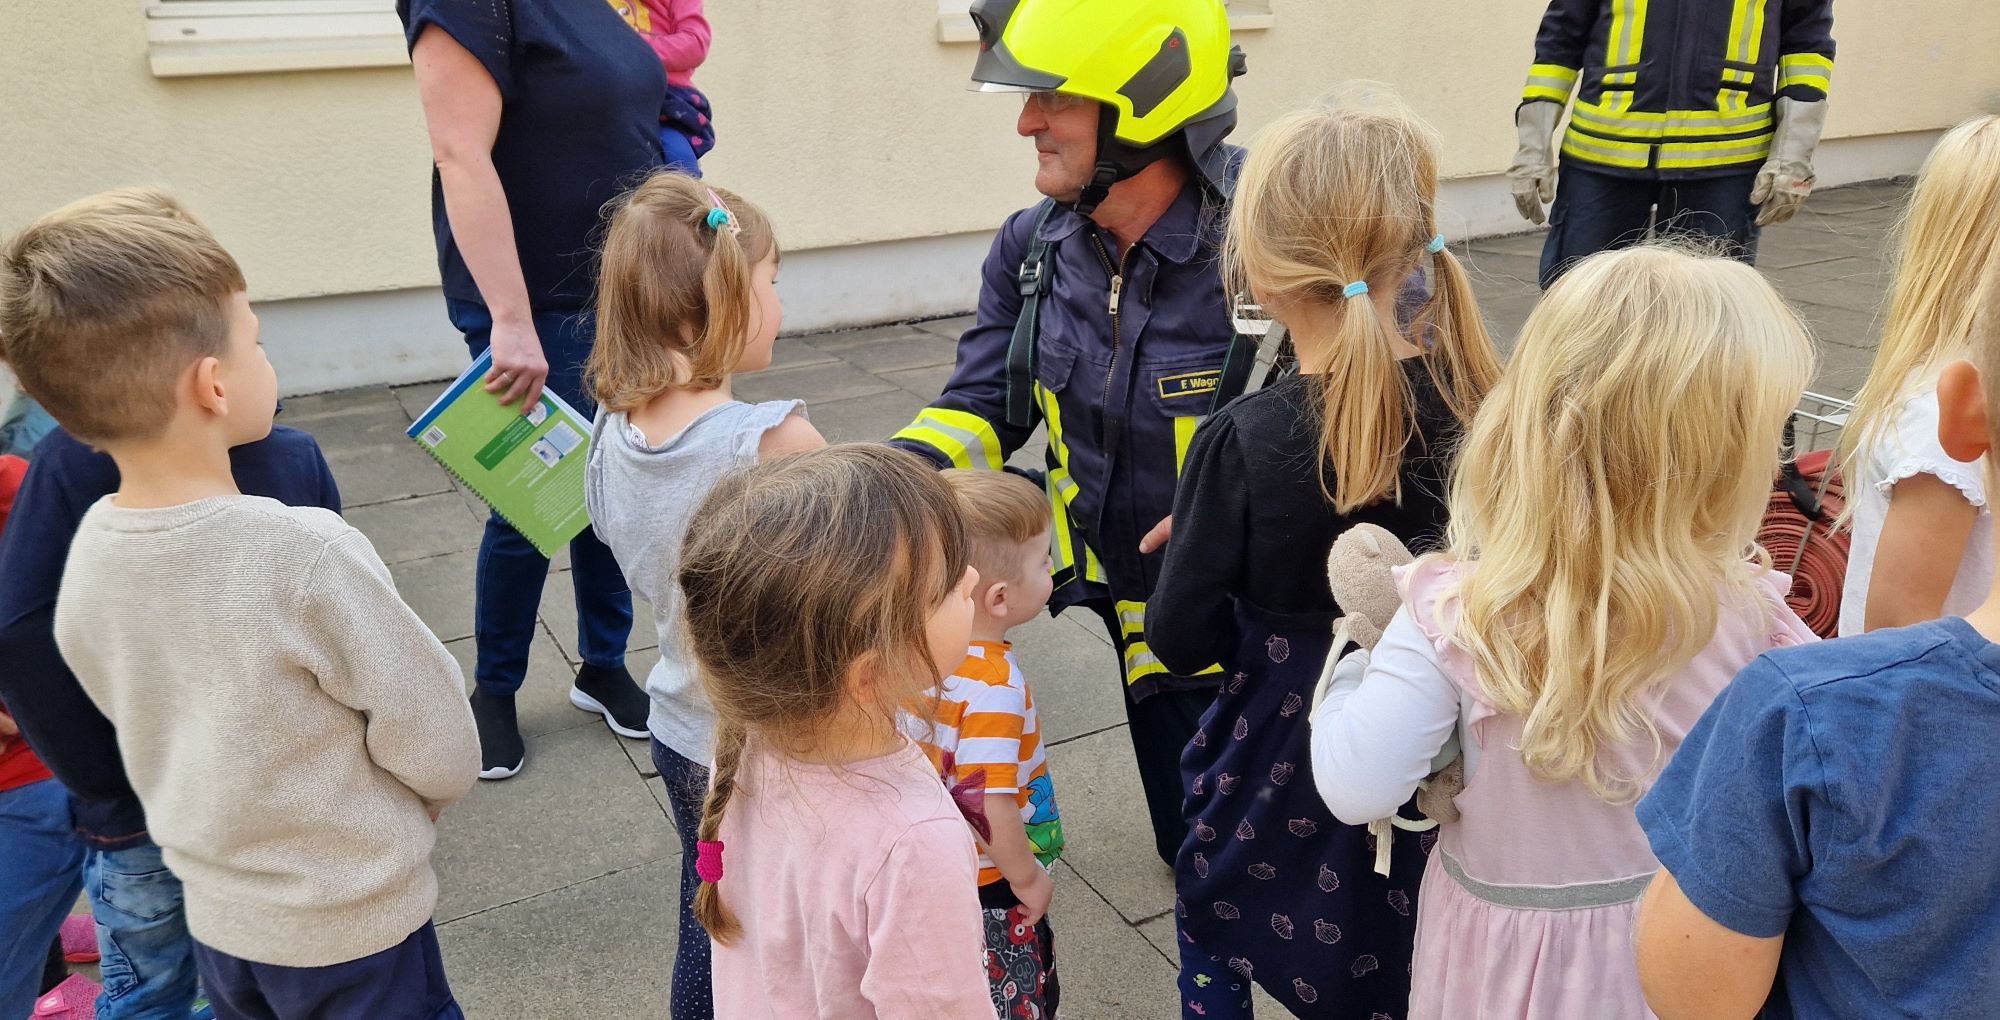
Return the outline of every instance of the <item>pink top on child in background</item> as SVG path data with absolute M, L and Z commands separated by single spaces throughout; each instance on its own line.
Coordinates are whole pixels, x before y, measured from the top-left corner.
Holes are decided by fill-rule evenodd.
M 1351 760 L 1314 761 L 1345 774 L 1330 784 L 1371 786 L 1393 810 L 1428 767 L 1441 739 L 1402 749 L 1395 734 L 1460 732 L 1468 771 L 1466 788 L 1455 799 L 1461 820 L 1440 826 L 1420 891 L 1410 1019 L 1574 1017 L 1628 1020 L 1651 1017 L 1640 991 L 1632 942 L 1639 898 L 1658 867 L 1631 803 L 1611 804 L 1594 795 L 1582 781 L 1550 782 L 1533 777 L 1517 751 L 1524 719 L 1497 711 L 1478 682 L 1470 657 L 1450 639 L 1458 610 L 1453 591 L 1465 565 L 1429 559 L 1401 574 L 1406 602 L 1375 649 L 1366 676 L 1329 718 L 1315 717 L 1316 726 L 1340 725 Z M 1647 735 L 1602 748 L 1598 761 L 1611 774 L 1656 776 L 1698 719 L 1739 670 L 1768 649 L 1817 640 L 1784 603 L 1785 577 L 1759 569 L 1752 604 L 1720 606 L 1713 641 L 1651 694 L 1646 711 L 1659 733 L 1658 760 Z
M 693 72 L 705 62 L 712 40 L 711 28 L 703 13 L 703 0 L 640 0 L 643 6 L 634 8 L 635 0 L 612 0 L 658 55 L 667 73 L 668 84 L 691 88 Z
M 969 828 L 923 752 L 909 742 L 891 755 L 838 767 L 808 764 L 747 751 L 717 839 L 726 846 L 720 893 L 744 929 L 734 944 L 714 946 L 712 987 L 718 1020 L 950 1020 L 994 1015 L 983 960 L 982 916 L 976 890 L 976 850 Z

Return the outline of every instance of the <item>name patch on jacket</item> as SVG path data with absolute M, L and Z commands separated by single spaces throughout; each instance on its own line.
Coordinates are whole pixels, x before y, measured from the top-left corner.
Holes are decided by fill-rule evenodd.
M 1163 399 L 1212 395 L 1218 387 L 1222 373 L 1219 369 L 1161 377 L 1157 381 L 1159 396 Z

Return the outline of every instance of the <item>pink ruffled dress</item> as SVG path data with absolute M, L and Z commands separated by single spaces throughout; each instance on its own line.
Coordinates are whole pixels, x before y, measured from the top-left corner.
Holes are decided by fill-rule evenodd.
M 1421 884 L 1410 1017 L 1414 1020 L 1618 1020 L 1653 1017 L 1641 994 L 1632 946 L 1638 901 L 1659 866 L 1629 804 L 1606 804 L 1579 781 L 1552 783 L 1532 777 L 1516 750 L 1524 720 L 1496 711 L 1477 682 L 1469 655 L 1447 640 L 1458 606 L 1451 593 L 1464 566 L 1434 559 L 1415 566 L 1405 577 L 1406 605 L 1461 693 L 1461 739 L 1477 746 L 1475 768 L 1456 803 L 1462 819 L 1443 826 Z M 1741 668 L 1768 649 L 1816 640 L 1783 601 L 1786 578 L 1768 571 L 1756 579 L 1756 603 L 1722 608 L 1713 641 L 1655 693 L 1651 716 L 1660 733 L 1662 767 L 1704 711 Z M 1653 742 L 1642 735 L 1634 742 L 1607 748 L 1599 761 L 1627 773 L 1646 770 L 1653 758 Z

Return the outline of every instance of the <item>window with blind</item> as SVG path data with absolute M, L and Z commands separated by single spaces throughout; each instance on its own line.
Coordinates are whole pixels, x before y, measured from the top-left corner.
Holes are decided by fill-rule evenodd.
M 383 66 L 407 64 L 407 54 L 393 0 L 147 0 L 145 7 L 149 62 L 154 75 L 160 77 Z

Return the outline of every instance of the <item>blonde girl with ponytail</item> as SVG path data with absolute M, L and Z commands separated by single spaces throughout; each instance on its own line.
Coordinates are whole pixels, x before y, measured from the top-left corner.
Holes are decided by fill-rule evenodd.
M 690 512 L 725 473 L 737 467 L 825 445 L 797 399 L 748 404 L 731 397 L 730 376 L 768 367 L 783 312 L 775 290 L 780 255 L 769 219 L 743 198 L 678 173 L 662 171 L 616 203 L 604 247 L 597 311 L 598 335 L 585 370 L 599 406 L 586 469 L 586 499 L 595 531 L 611 550 L 631 587 L 654 611 L 660 654 L 644 684 L 650 701 L 645 732 L 630 735 L 647 737 L 684 846 L 693 847 L 706 790 L 716 716 L 703 695 L 681 637 L 679 591 L 674 577 Z M 693 916 L 699 879 L 693 855 L 684 856 L 680 886 L 680 921 L 670 1005 L 671 1020 L 706 1020 L 712 1016 L 708 937 Z
M 717 717 L 713 782 L 687 852 L 696 856 L 702 881 L 695 912 L 713 938 L 716 1015 L 774 1020 L 991 1018 L 994 1014 L 983 961 L 983 918 L 977 894 L 977 856 L 970 828 L 923 750 L 898 729 L 902 717 L 933 714 L 936 685 L 962 661 L 972 628 L 976 575 L 955 494 L 926 461 L 886 446 L 850 444 L 748 468 L 726 477 L 693 513 L 678 571 L 686 602 L 686 644 Z
M 1397 843 L 1390 877 L 1376 874 L 1365 829 L 1338 824 L 1315 795 L 1308 777 L 1308 706 L 1339 610 L 1329 593 L 1324 565 L 1336 536 L 1362 522 L 1381 526 L 1414 548 L 1434 547 L 1444 537 L 1446 468 L 1456 437 L 1499 371 L 1463 268 L 1442 241 L 1437 221 L 1437 138 L 1418 120 L 1378 103 L 1368 107 L 1328 105 L 1284 116 L 1258 137 L 1242 170 L 1223 255 L 1233 291 L 1250 293 L 1290 330 L 1298 366 L 1261 391 L 1231 403 L 1200 425 L 1186 456 L 1163 573 L 1147 612 L 1148 646 L 1170 672 L 1191 675 L 1218 661 L 1227 676 L 1182 761 L 1192 830 L 1176 861 L 1184 1016 L 1247 1017 L 1253 981 L 1299 1017 L 1352 1018 L 1403 1014 L 1422 846 L 1414 837 Z
M 1966 613 L 1983 602 L 1994 573 L 1993 525 L 1981 464 L 1956 462 L 1939 446 L 1936 383 L 1942 367 L 1967 355 L 1982 276 L 2000 242 L 2000 117 L 1988 115 L 1963 123 L 1944 135 L 1925 162 L 1911 196 L 1886 325 L 1869 374 L 1844 431 L 1840 459 L 1846 483 L 1851 545 L 1838 625 L 1841 637 Z
M 1314 719 L 1312 777 L 1336 818 L 1363 824 L 1398 810 L 1452 734 L 1459 735 L 1468 777 L 1428 863 L 1419 906 L 1410 1018 L 1648 1018 L 1630 945 L 1639 898 L 1658 865 L 1632 807 L 1716 695 L 1759 653 L 1814 638 L 1782 600 L 1788 585 L 1753 542 L 1781 452 L 1784 423 L 1813 372 L 1814 352 L 1799 319 L 1755 270 L 1721 256 L 1644 245 L 1585 259 L 1549 290 L 1526 323 L 1505 377 L 1484 403 L 1460 449 L 1451 494 L 1450 546 L 1400 576 L 1405 599 L 1358 680 L 1338 680 Z

